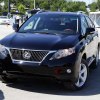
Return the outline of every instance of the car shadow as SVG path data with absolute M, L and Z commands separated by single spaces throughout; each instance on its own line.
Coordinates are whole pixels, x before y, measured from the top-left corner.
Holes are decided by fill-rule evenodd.
M 4 96 L 3 92 L 0 90 L 0 100 L 4 100 L 5 99 Z
M 76 91 L 71 91 L 64 89 L 64 87 L 60 84 L 59 84 L 52 80 L 48 79 L 39 79 L 41 78 L 37 79 L 39 78 L 29 79 L 21 80 L 14 84 L 7 84 L 7 86 L 20 89 L 23 90 L 33 92 L 45 94 L 59 95 L 64 96 L 85 96 L 96 95 L 100 94 L 100 61 L 99 59 L 99 64 L 97 69 L 93 70 L 90 71 L 90 73 L 87 84 L 86 85 L 82 90 Z

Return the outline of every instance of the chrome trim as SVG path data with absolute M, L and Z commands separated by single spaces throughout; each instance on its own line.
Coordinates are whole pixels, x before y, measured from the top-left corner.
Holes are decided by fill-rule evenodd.
M 41 64 L 46 58 L 49 54 L 54 53 L 57 51 L 55 50 L 38 50 L 28 49 L 24 49 L 14 48 L 10 48 L 6 47 L 6 48 L 8 51 L 10 55 L 11 59 L 13 63 L 17 63 L 16 62 L 20 64 L 25 63 L 36 63 Z M 11 54 L 10 49 L 14 49 L 21 50 L 25 51 L 23 50 L 32 51 L 48 51 L 47 55 L 44 57 L 43 58 L 40 62 L 38 61 L 31 61 L 19 60 L 13 59 L 12 55 Z

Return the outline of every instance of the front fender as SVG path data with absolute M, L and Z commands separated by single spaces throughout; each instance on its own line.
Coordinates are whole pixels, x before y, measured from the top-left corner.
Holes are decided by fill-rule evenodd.
M 76 59 L 74 66 L 74 78 L 76 82 L 77 80 L 79 76 L 78 77 L 79 73 L 79 69 L 83 55 L 86 53 L 86 45 L 85 40 L 81 41 L 76 47 L 76 56 L 77 54 Z

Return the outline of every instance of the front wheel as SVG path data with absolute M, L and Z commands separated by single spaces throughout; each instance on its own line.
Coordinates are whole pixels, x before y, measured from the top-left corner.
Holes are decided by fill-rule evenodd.
M 76 82 L 75 83 L 71 83 L 69 87 L 68 85 L 68 89 L 74 90 L 78 90 L 84 87 L 86 83 L 88 75 L 88 68 L 87 63 L 83 58 L 79 66 L 78 78 Z M 67 86 L 65 83 L 63 84 L 66 86 Z
M 87 80 L 88 74 L 88 67 L 86 61 L 82 59 L 82 61 L 79 68 L 79 73 L 78 78 L 75 84 L 74 83 L 74 87 L 77 89 L 79 89 L 83 88 Z

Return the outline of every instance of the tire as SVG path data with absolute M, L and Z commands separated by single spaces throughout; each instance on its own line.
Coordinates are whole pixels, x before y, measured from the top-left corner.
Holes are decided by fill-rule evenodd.
M 96 54 L 96 57 L 92 64 L 91 63 L 91 68 L 94 69 L 96 69 L 98 67 L 99 63 L 99 47 Z
M 85 85 L 87 81 L 89 71 L 88 68 L 87 62 L 83 59 L 82 60 L 79 68 L 79 72 L 78 75 L 79 73 L 78 78 L 76 82 L 67 84 L 67 82 L 64 82 L 64 84 L 65 88 L 69 89 L 70 90 L 78 90 L 82 89 Z M 66 86 L 67 86 L 68 87 L 66 87 Z
M 0 80 L 4 83 L 13 83 L 17 81 L 17 78 L 7 77 L 7 75 L 0 75 Z

